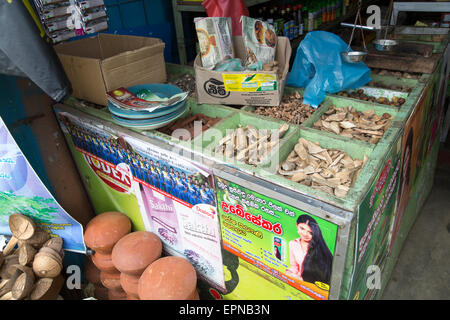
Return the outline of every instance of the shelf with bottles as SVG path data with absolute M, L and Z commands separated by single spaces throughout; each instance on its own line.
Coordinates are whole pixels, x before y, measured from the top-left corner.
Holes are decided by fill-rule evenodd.
M 317 30 L 330 31 L 338 26 L 342 22 L 353 17 L 356 13 L 358 5 L 358 0 L 304 0 L 300 1 L 296 0 L 274 0 L 254 8 L 249 12 L 252 17 L 266 21 L 274 25 L 278 35 L 290 38 L 292 48 L 296 48 L 303 39 L 307 32 Z M 362 2 L 362 6 L 366 7 L 380 0 L 366 0 Z

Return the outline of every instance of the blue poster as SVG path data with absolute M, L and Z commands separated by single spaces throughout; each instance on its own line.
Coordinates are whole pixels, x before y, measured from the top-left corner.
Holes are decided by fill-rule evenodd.
M 86 249 L 83 239 L 83 229 L 82 225 L 70 216 L 57 202 L 39 178 L 16 143 L 2 119 L 0 117 L 0 234 L 5 235 L 11 235 L 9 224 L 9 216 L 14 213 L 18 213 L 26 215 L 30 217 L 52 236 L 59 236 L 64 239 L 64 244 L 63 248 L 68 251 L 80 252 L 85 253 Z

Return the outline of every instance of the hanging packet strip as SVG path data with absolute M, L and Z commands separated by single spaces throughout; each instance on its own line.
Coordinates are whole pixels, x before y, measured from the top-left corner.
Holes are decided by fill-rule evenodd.
M 203 67 L 209 69 L 213 69 L 216 65 L 224 60 L 234 58 L 234 55 L 231 37 L 232 31 L 232 27 L 231 18 L 225 17 L 208 17 L 204 18 L 195 18 L 194 20 L 195 26 L 200 48 L 200 53 Z
M 245 64 L 247 68 L 254 70 L 262 70 L 262 65 L 273 62 L 275 58 L 276 47 L 277 43 L 277 38 L 274 27 L 270 24 L 259 20 L 244 16 L 242 16 L 241 19 L 244 45 L 247 53 Z M 261 66 L 261 69 L 258 67 Z
M 348 63 L 342 60 L 341 53 L 346 51 L 348 46 L 343 40 L 333 33 L 322 31 L 314 31 L 308 33 L 298 47 L 296 56 L 286 84 L 289 86 L 305 88 L 303 103 L 308 104 L 316 109 L 328 93 L 336 93 L 345 89 L 355 89 L 365 85 L 371 81 L 370 70 L 363 62 L 355 63 Z

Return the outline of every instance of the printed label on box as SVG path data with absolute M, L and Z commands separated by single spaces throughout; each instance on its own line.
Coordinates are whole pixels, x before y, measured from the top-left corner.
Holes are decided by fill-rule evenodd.
M 223 74 L 222 76 L 226 91 L 245 92 L 275 91 L 277 90 L 277 80 L 275 74 L 264 74 L 255 73 L 251 74 Z

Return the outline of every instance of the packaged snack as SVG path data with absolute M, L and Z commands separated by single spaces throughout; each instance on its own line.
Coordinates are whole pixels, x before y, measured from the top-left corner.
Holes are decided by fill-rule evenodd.
M 203 18 L 195 18 L 194 21 L 198 38 L 202 63 L 204 68 L 212 69 L 219 63 L 226 59 L 234 58 L 234 55 L 231 37 L 232 33 L 232 25 L 231 18 L 227 17 L 207 17 Z
M 259 70 L 263 64 L 274 62 L 277 40 L 277 38 L 274 27 L 270 24 L 259 20 L 244 16 L 242 16 L 241 19 L 244 45 L 247 51 L 247 55 L 245 64 L 250 69 L 255 69 L 255 64 L 257 65 L 256 69 Z

